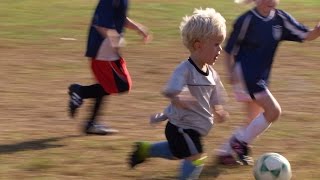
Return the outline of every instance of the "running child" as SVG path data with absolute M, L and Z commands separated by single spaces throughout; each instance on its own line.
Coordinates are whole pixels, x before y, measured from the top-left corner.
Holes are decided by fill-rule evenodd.
M 164 96 L 170 99 L 171 102 L 165 110 L 165 116 L 168 120 L 165 130 L 166 141 L 156 142 L 152 143 L 146 142 L 137 142 L 134 150 L 130 157 L 129 163 L 132 169 L 149 158 L 159 157 L 171 160 L 181 160 L 181 166 L 179 179 L 183 180 L 190 179 L 197 179 L 201 172 L 206 158 L 203 148 L 202 137 L 206 136 L 214 125 L 214 120 L 217 122 L 222 122 L 228 118 L 228 114 L 223 108 L 225 93 L 224 88 L 217 73 L 213 68 L 212 64 L 216 62 L 222 50 L 221 46 L 226 36 L 226 27 L 225 20 L 220 14 L 211 8 L 204 9 L 195 9 L 192 15 L 184 17 L 180 26 L 181 34 L 183 43 L 190 53 L 190 56 L 177 66 L 163 91 Z
M 74 117 L 78 109 L 83 103 L 83 99 L 94 99 L 95 101 L 92 111 L 85 124 L 84 131 L 87 134 L 91 134 L 104 135 L 110 133 L 116 132 L 116 130 L 108 128 L 102 125 L 97 123 L 97 119 L 104 97 L 112 94 L 128 92 L 132 86 L 131 78 L 127 69 L 125 60 L 120 53 L 119 48 L 124 45 L 124 41 L 123 37 L 124 33 L 124 28 L 128 28 L 136 31 L 143 36 L 144 41 L 147 42 L 150 38 L 149 34 L 145 27 L 135 22 L 127 17 L 128 4 L 129 0 L 100 0 L 93 15 L 89 30 L 86 55 L 90 59 L 91 69 L 97 82 L 91 85 L 70 84 L 69 89 L 70 98 L 69 103 L 69 113 L 71 117 Z
M 241 163 L 247 165 L 252 164 L 249 145 L 260 135 L 269 128 L 271 124 L 279 118 L 281 113 L 281 108 L 278 102 L 269 89 L 269 77 L 276 50 L 281 41 L 294 41 L 301 42 L 314 40 L 320 36 L 320 23 L 317 24 L 314 29 L 310 29 L 297 21 L 287 12 L 276 8 L 281 0 L 236 0 L 237 3 L 254 3 L 255 7 L 241 15 L 235 22 L 232 32 L 228 40 L 225 48 L 226 56 L 226 68 L 230 78 L 230 82 L 232 83 L 237 100 L 244 103 L 245 109 L 247 113 L 243 126 L 236 130 L 230 138 L 220 149 L 218 154 L 218 158 L 221 164 L 230 165 L 236 164 L 236 159 L 232 156 L 234 151 Z

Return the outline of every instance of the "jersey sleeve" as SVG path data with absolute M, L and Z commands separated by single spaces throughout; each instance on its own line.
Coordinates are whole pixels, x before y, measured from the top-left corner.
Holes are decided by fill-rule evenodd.
M 249 13 L 251 12 L 248 12 L 244 14 L 237 19 L 233 26 L 233 30 L 230 36 L 226 46 L 225 49 L 226 52 L 233 55 L 237 55 L 240 48 L 241 44 L 247 33 L 251 21 L 252 15 Z
M 228 54 L 231 54 L 235 46 L 236 46 L 238 42 L 238 38 L 240 34 L 240 30 L 243 22 L 241 18 L 240 18 L 238 19 L 237 19 L 233 26 L 233 29 L 229 37 L 226 45 L 224 49 Z
M 164 93 L 167 94 L 177 94 L 181 92 L 183 90 L 187 83 L 188 70 L 185 64 L 183 63 L 182 63 L 175 69 L 170 78 L 164 90 Z
M 224 105 L 226 103 L 227 99 L 227 94 L 223 85 L 218 74 L 214 71 L 214 75 L 215 85 L 216 83 L 215 88 L 210 98 L 210 104 L 213 105 Z
M 92 25 L 94 25 L 107 28 L 115 28 L 114 15 L 114 10 L 113 0 L 100 0 L 100 1 L 97 7 L 92 21 Z
M 282 40 L 292 41 L 296 41 L 301 42 L 305 39 L 309 31 L 309 29 L 305 26 L 297 21 L 289 14 L 283 11 L 279 10 L 279 14 L 280 16 L 283 20 L 284 29 L 283 32 Z

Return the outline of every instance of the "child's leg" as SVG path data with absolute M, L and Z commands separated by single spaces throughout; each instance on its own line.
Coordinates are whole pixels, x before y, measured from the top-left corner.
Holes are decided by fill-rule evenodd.
M 233 140 L 233 137 L 236 137 L 238 139 L 243 139 L 245 133 L 248 125 L 258 114 L 262 112 L 262 108 L 253 101 L 248 101 L 250 102 L 245 102 L 245 110 L 247 113 L 247 118 L 244 125 L 241 127 L 236 129 L 231 137 L 222 145 L 218 151 L 218 157 L 217 157 L 220 164 L 227 165 L 238 165 L 239 163 L 232 157 L 233 150 L 230 144 L 231 140 Z
M 163 141 L 161 142 L 157 142 L 152 144 L 148 142 L 136 142 L 135 149 L 131 155 L 130 154 L 130 159 L 129 163 L 132 168 L 133 168 L 137 165 L 143 162 L 148 158 L 154 157 L 158 157 L 171 160 L 175 160 L 176 159 L 172 154 L 171 152 L 167 141 Z
M 108 134 L 115 133 L 118 131 L 116 130 L 107 128 L 104 126 L 96 123 L 97 119 L 96 117 L 98 116 L 103 103 L 103 100 L 106 95 L 108 95 L 100 84 L 92 84 L 94 85 L 85 86 L 81 86 L 80 91 L 83 98 L 83 99 L 94 98 L 95 101 L 90 115 L 86 124 L 84 128 L 85 133 L 90 134 L 104 135 Z
M 234 131 L 233 136 L 240 140 L 243 140 L 246 132 L 247 132 L 247 128 L 251 123 L 263 110 L 255 101 L 251 101 L 249 102 L 245 102 L 245 110 L 247 113 L 247 118 L 243 126 L 239 128 Z
M 81 89 L 81 85 L 77 84 L 71 84 L 68 88 L 69 100 L 68 105 L 69 109 L 69 113 L 70 117 L 74 118 L 75 114 L 76 114 L 76 110 L 81 106 L 83 102 L 83 98 L 82 97 L 80 87 Z
M 105 95 L 108 95 L 100 84 L 94 84 L 92 85 L 87 86 L 83 86 L 80 88 L 81 96 L 84 98 L 82 99 L 94 98 L 95 100 L 94 105 L 93 105 L 90 117 L 89 116 L 87 124 L 88 122 L 87 128 L 92 125 L 95 124 L 97 115 L 98 115 L 100 110 L 103 103 L 103 99 Z
M 243 141 L 250 144 L 254 139 L 260 135 L 270 127 L 271 123 L 278 119 L 281 113 L 281 109 L 279 104 L 277 101 L 270 92 L 269 90 L 264 91 L 266 92 L 259 93 L 256 97 L 256 101 L 255 99 L 256 104 L 264 109 L 264 113 L 259 113 L 250 123 L 247 127 L 242 137 L 239 137 L 239 140 Z
M 179 179 L 180 180 L 194 179 L 198 179 L 201 173 L 204 166 L 204 162 L 207 157 L 206 156 L 199 158 L 202 155 L 198 154 L 200 155 L 193 156 L 193 157 L 182 160 L 181 169 L 181 173 Z
M 245 110 L 247 113 L 247 118 L 244 125 L 240 127 L 235 130 L 234 131 L 232 136 L 240 137 L 244 137 L 243 136 L 248 125 L 258 114 L 262 112 L 262 108 L 259 106 L 253 101 L 248 101 L 250 102 L 244 102 L 245 104 Z M 217 156 L 227 156 L 231 155 L 233 151 L 230 145 L 230 141 L 232 137 L 230 137 L 219 149 L 217 154 L 219 155 Z
M 202 141 L 202 137 L 197 131 L 190 129 L 184 129 L 177 126 L 173 124 L 169 120 L 166 127 L 166 135 L 170 149 L 174 156 L 181 159 L 185 159 L 182 162 L 180 172 L 180 178 L 178 178 L 182 180 L 191 179 L 198 179 L 203 167 L 205 157 L 201 158 L 203 151 Z
M 80 90 L 81 96 L 83 99 L 94 98 L 101 97 L 106 95 L 110 95 L 107 93 L 106 93 L 102 86 L 99 84 L 91 84 L 93 85 L 85 86 L 81 86 Z
M 151 146 L 149 152 L 149 157 L 158 157 L 171 160 L 175 160 L 176 159 L 172 154 L 170 150 L 169 145 L 167 141 L 161 141 L 163 142 L 158 142 L 151 144 Z
M 96 119 L 96 118 L 99 114 L 100 113 L 100 109 L 103 103 L 104 96 L 99 97 L 95 98 L 95 102 L 92 108 L 92 111 L 90 117 L 88 119 L 89 121 L 87 122 L 95 123 Z
M 82 105 L 83 101 L 83 99 L 94 98 L 101 97 L 108 94 L 104 91 L 104 90 L 102 86 L 99 84 L 95 84 L 87 86 L 83 86 L 79 84 L 71 84 L 69 87 L 69 93 L 70 97 L 69 104 L 69 108 L 70 116 L 73 117 L 74 117 L 75 114 L 77 109 Z
M 260 135 L 266 130 L 268 129 L 272 122 L 276 120 L 280 116 L 281 112 L 281 110 L 280 106 L 268 89 L 266 89 L 266 90 L 260 93 L 255 95 L 255 102 L 264 109 L 264 112 L 259 114 L 256 118 L 254 118 L 244 131 L 242 135 L 239 135 L 235 134 L 235 136 L 231 139 L 230 144 L 233 149 L 237 154 L 240 160 L 245 164 L 251 164 L 252 160 L 248 157 L 249 151 L 250 150 L 248 146 L 248 144 L 252 143 L 253 140 Z

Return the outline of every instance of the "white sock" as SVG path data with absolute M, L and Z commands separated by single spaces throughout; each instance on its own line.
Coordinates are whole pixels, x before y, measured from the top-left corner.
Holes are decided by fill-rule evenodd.
M 223 156 L 230 155 L 232 154 L 233 150 L 230 145 L 230 137 L 217 151 L 217 155 L 219 156 Z M 247 127 L 240 127 L 235 130 L 233 134 L 238 138 L 243 138 L 246 128 Z
M 266 120 L 264 115 L 262 114 L 264 113 L 260 113 L 248 126 L 245 131 L 243 135 L 244 136 L 235 136 L 240 140 L 245 142 L 249 144 L 257 137 L 261 134 L 266 130 L 268 129 L 271 124 L 271 123 Z
M 245 134 L 247 130 L 247 127 L 245 126 L 241 126 L 243 127 L 240 127 L 237 129 L 236 130 L 234 133 L 234 136 L 239 140 L 245 139 L 244 138 Z
M 229 140 L 227 141 L 222 145 L 220 147 L 217 151 L 217 155 L 220 156 L 224 156 L 231 155 L 232 153 L 232 149 L 230 145 Z

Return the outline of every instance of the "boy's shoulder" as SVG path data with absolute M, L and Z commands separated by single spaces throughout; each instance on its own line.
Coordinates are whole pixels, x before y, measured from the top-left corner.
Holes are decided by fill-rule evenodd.
M 192 65 L 189 61 L 189 59 L 185 59 L 179 62 L 181 63 L 178 64 L 176 69 L 183 69 L 181 68 L 186 69 L 192 66 Z

